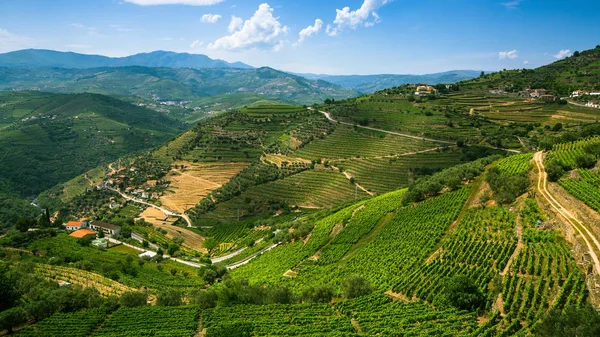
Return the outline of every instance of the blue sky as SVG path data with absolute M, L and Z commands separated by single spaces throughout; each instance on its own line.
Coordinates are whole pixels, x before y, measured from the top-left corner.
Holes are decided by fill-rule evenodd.
M 121 56 L 157 50 L 198 53 L 230 61 L 240 61 L 256 66 L 269 66 L 287 71 L 334 74 L 368 74 L 381 73 L 420 74 L 459 69 L 489 70 L 535 67 L 552 62 L 576 50 L 591 49 L 600 43 L 600 0 L 565 1 L 561 0 L 292 0 L 0 0 L 0 52 L 29 48 L 42 48 L 112 56 Z

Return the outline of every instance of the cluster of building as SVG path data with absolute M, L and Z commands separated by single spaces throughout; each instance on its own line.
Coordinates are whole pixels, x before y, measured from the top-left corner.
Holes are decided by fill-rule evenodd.
M 592 91 L 576 90 L 575 92 L 574 90 L 570 96 L 572 98 L 580 97 L 588 95 L 589 96 L 600 96 L 600 91 Z
M 538 89 L 533 89 L 527 88 L 520 93 L 520 96 L 537 99 L 548 102 L 554 102 L 558 100 L 558 97 L 554 95 L 548 93 L 546 89 L 542 88 Z
M 416 88 L 414 95 L 419 97 L 423 96 L 427 96 L 433 94 L 433 95 L 437 94 L 438 90 L 435 88 L 431 86 L 425 85 L 417 85 Z
M 93 239 L 92 244 L 93 246 L 105 248 L 108 246 L 108 241 L 104 238 L 97 238 L 97 233 L 101 232 L 107 236 L 112 237 L 117 237 L 120 233 L 121 227 L 112 224 L 99 221 L 82 219 L 81 221 L 70 221 L 63 224 L 63 225 L 67 231 L 72 231 L 69 236 L 79 239 L 85 239 L 89 238 Z

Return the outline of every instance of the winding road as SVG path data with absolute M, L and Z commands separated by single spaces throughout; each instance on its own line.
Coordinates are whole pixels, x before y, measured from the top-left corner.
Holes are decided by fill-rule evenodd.
M 538 181 L 537 186 L 539 191 L 556 212 L 562 216 L 579 236 L 585 241 L 588 252 L 593 262 L 596 274 L 600 274 L 600 262 L 598 258 L 598 253 L 600 253 L 600 243 L 590 230 L 569 211 L 554 198 L 547 187 L 547 174 L 543 163 L 544 157 L 544 153 L 541 151 L 535 154 L 534 158 L 538 171 Z
M 322 114 L 330 121 L 341 124 L 351 126 L 365 129 L 399 136 L 413 139 L 427 141 L 444 144 L 451 145 L 456 145 L 456 142 L 445 141 L 423 137 L 415 136 L 402 133 L 385 130 L 356 124 L 345 122 L 338 121 L 332 118 L 331 114 L 329 112 L 318 110 Z M 511 149 L 507 149 L 490 146 L 485 146 L 487 147 L 499 150 L 501 150 L 513 153 L 521 153 L 521 151 Z M 310 110 L 314 110 L 313 108 L 309 108 Z
M 119 194 L 127 200 L 137 203 L 149 206 L 159 210 L 167 216 L 179 217 L 185 220 L 188 228 L 193 227 L 191 220 L 187 215 L 183 214 L 176 213 L 166 209 L 150 203 L 144 201 L 130 196 L 116 189 L 110 187 L 106 187 L 106 189 L 113 191 Z

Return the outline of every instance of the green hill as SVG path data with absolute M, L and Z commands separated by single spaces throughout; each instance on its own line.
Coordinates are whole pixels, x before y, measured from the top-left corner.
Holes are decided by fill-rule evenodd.
M 528 88 L 536 89 L 543 88 L 554 92 L 563 96 L 568 95 L 575 90 L 600 90 L 600 45 L 594 49 L 576 52 L 571 56 L 547 65 L 534 69 L 508 70 L 485 75 L 479 78 L 459 83 L 461 90 L 485 90 L 499 88 L 505 89 L 510 92 L 522 90 Z
M 0 94 L 0 164 L 2 191 L 21 198 L 33 198 L 39 193 L 59 183 L 64 182 L 88 170 L 126 155 L 161 144 L 181 131 L 182 125 L 158 112 L 135 106 L 113 98 L 96 94 L 77 94 L 65 95 L 36 92 L 8 92 Z M 5 216 L 0 216 L 0 222 L 8 221 Z
M 274 99 L 301 104 L 312 104 L 328 98 L 340 99 L 355 96 L 357 92 L 320 80 L 308 80 L 302 77 L 289 74 L 266 67 L 257 69 L 229 69 L 153 68 L 133 66 L 129 67 L 81 69 L 45 68 L 37 69 L 9 68 L 0 68 L 0 90 L 39 90 L 62 93 L 75 93 L 89 92 L 117 96 L 137 96 L 148 99 L 164 101 L 191 101 L 199 98 L 230 94 L 242 93 L 259 95 L 269 99 Z

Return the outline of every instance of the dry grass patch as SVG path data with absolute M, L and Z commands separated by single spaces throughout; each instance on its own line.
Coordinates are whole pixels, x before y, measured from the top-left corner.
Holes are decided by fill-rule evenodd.
M 180 218 L 165 216 L 160 210 L 150 207 L 148 207 L 145 211 L 140 214 L 140 217 L 151 224 L 156 228 L 164 229 L 167 233 L 166 235 L 169 239 L 173 239 L 179 237 L 183 238 L 183 245 L 191 249 L 205 253 L 208 251 L 203 248 L 203 242 L 205 238 L 194 232 L 184 228 L 172 225 Z
M 171 170 L 165 179 L 172 181 L 169 189 L 160 199 L 163 206 L 169 209 L 182 213 L 186 210 L 192 208 L 210 192 L 220 187 L 226 183 L 248 165 L 247 163 L 196 163 L 183 161 L 173 163 L 176 168 Z M 185 166 L 181 169 L 181 165 Z

